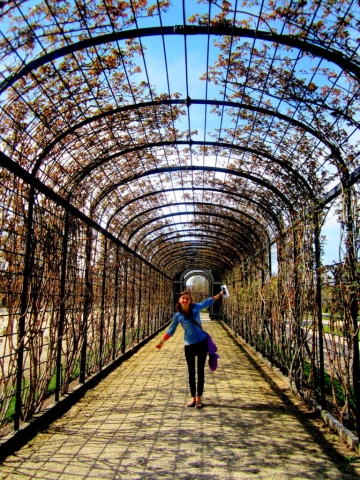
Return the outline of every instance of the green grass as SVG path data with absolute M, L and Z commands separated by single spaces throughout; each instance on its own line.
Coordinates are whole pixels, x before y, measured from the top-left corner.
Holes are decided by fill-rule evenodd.
M 337 335 L 341 337 L 345 336 L 344 335 L 342 331 L 338 329 L 335 328 L 331 330 L 329 326 L 330 325 L 323 325 L 323 330 L 325 333 Z M 360 341 L 360 330 L 358 333 L 358 338 Z
M 327 396 L 332 398 L 333 394 L 332 389 L 332 382 L 334 385 L 335 395 L 337 404 L 341 407 L 345 404 L 345 397 L 340 381 L 335 378 L 333 382 L 332 381 L 331 377 L 328 373 L 324 372 L 324 383 L 325 393 Z M 311 368 L 309 362 L 304 362 L 303 366 L 304 374 L 307 380 L 309 379 L 310 373 Z M 354 402 L 350 397 L 349 402 L 350 407 L 354 407 Z M 353 396 L 353 391 L 351 388 L 351 396 Z

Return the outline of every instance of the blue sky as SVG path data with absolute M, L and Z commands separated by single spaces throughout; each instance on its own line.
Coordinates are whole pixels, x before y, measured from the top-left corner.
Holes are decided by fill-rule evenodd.
M 207 98 L 219 98 L 219 89 L 198 79 L 206 70 L 207 59 L 211 65 L 217 53 L 215 48 L 209 48 L 210 57 L 208 60 L 205 55 L 207 38 L 205 36 L 187 37 L 186 39 L 188 57 L 186 62 L 184 54 L 185 48 L 179 49 L 179 41 L 174 37 L 165 37 L 165 42 L 168 66 L 169 82 L 171 92 L 179 92 L 183 99 L 188 93 L 191 98 L 206 98 L 206 86 L 208 87 Z M 163 51 L 162 38 L 158 37 L 149 37 L 141 39 L 148 52 L 154 52 L 154 55 L 146 55 L 147 63 L 146 67 L 151 83 L 156 86 L 156 93 L 166 93 L 167 89 Z M 174 0 L 168 13 L 163 13 L 161 17 L 163 26 L 174 25 L 180 25 L 194 13 L 208 13 L 209 6 L 193 0 Z M 326 237 L 324 244 L 323 263 L 328 265 L 339 261 L 340 226 L 332 208 L 329 213 L 321 233 Z M 193 105 L 191 109 L 191 124 L 197 128 L 199 134 L 192 139 L 201 140 L 210 140 L 207 133 L 208 131 L 218 127 L 217 118 L 214 119 L 214 125 L 207 124 L 205 134 L 204 129 L 204 106 Z M 159 25 L 159 17 L 139 19 L 138 28 Z M 185 64 L 191 71 L 191 83 L 187 86 L 185 80 Z M 212 14 L 219 13 L 218 9 L 212 4 Z M 26 4 L 30 7 L 37 1 L 30 1 Z M 2 24 L 2 30 L 6 30 L 6 25 Z M 183 6 L 185 6 L 185 15 L 183 15 Z M 186 124 L 181 126 L 186 129 Z

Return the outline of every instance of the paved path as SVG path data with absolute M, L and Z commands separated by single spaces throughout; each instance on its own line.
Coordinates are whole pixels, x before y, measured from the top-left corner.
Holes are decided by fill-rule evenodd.
M 0 468 L 0 479 L 49 479 L 53 480 L 112 479 L 148 479 L 219 480 L 242 479 L 356 479 L 360 470 L 354 452 L 341 444 L 346 454 L 354 457 L 352 462 L 346 461 L 339 450 L 335 435 L 325 437 L 322 431 L 322 423 L 293 402 L 286 387 L 271 370 L 236 344 L 220 324 L 208 321 L 203 326 L 215 339 L 221 356 L 218 370 L 213 373 L 207 369 L 203 411 L 184 407 L 189 398 L 181 328 L 166 344 L 160 352 L 155 349 L 158 338 L 152 340 L 90 392 L 61 418 L 14 455 L 7 458 Z

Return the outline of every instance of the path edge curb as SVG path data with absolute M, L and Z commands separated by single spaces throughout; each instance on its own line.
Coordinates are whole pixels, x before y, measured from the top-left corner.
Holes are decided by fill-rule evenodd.
M 336 418 L 323 408 L 315 400 L 311 399 L 309 400 L 318 414 L 329 427 L 340 436 L 341 439 L 345 442 L 356 452 L 360 455 L 360 445 L 359 438 L 339 422 Z M 283 374 L 279 368 L 273 366 L 269 360 L 262 356 L 262 354 L 240 337 L 237 337 L 233 331 L 223 320 L 219 322 L 234 340 L 248 351 L 252 355 L 258 358 L 272 370 L 287 386 L 296 397 L 303 401 L 302 397 L 299 393 L 294 385 L 290 381 L 289 377 Z
M 25 445 L 40 432 L 46 430 L 50 424 L 59 418 L 64 414 L 84 396 L 89 390 L 93 389 L 96 385 L 124 362 L 134 355 L 141 348 L 160 333 L 171 322 L 167 322 L 154 332 L 148 337 L 137 344 L 113 361 L 104 366 L 100 371 L 87 379 L 83 384 L 79 384 L 66 394 L 60 397 L 59 401 L 54 403 L 43 409 L 38 413 L 33 415 L 28 421 L 21 425 L 18 431 L 13 431 L 0 439 L 0 464 L 10 455 L 17 451 Z

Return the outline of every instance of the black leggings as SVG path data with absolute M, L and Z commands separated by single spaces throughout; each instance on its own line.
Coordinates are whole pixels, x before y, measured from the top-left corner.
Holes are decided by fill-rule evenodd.
M 207 339 L 206 337 L 205 340 L 195 344 L 185 346 L 185 355 L 188 367 L 190 392 L 192 397 L 199 396 L 203 396 L 204 382 L 204 374 L 205 364 L 208 350 Z M 196 382 L 195 359 L 196 355 L 198 357 L 197 364 L 197 394 L 196 391 Z

